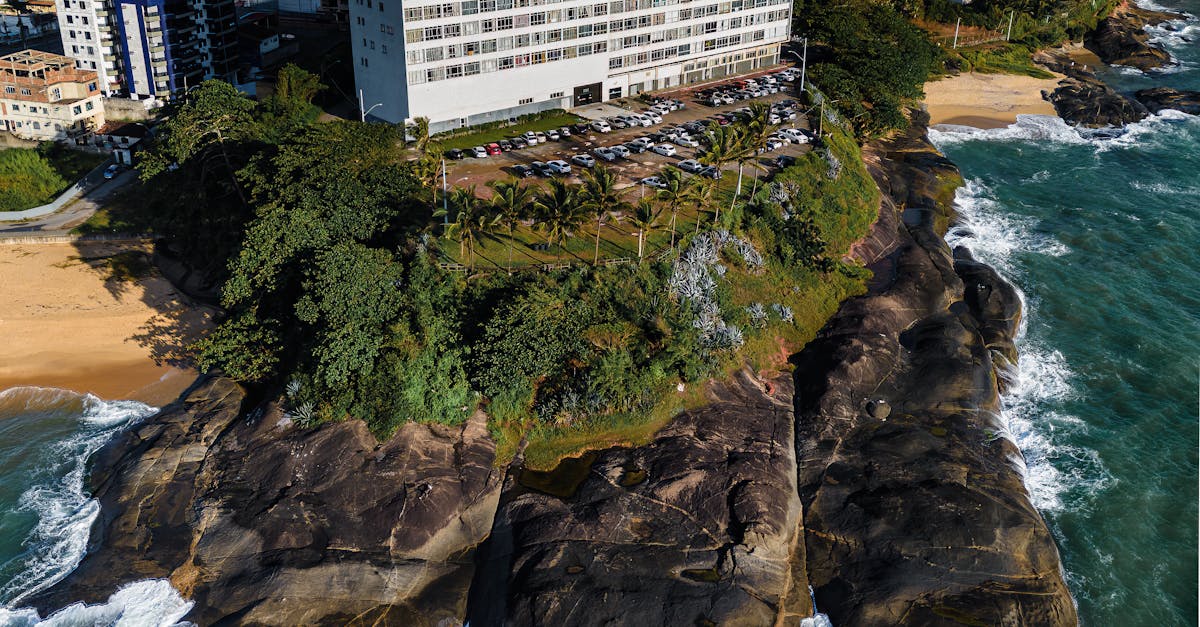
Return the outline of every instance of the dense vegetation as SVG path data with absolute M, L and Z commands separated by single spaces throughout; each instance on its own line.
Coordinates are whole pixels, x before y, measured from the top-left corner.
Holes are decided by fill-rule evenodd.
M 482 404 L 506 453 L 524 436 L 531 442 L 526 459 L 546 463 L 579 447 L 628 441 L 697 399 L 695 383 L 748 361 L 759 367 L 785 367 L 786 356 L 813 336 L 843 298 L 863 288 L 863 270 L 840 260 L 850 243 L 866 232 L 879 200 L 852 138 L 834 125 L 826 143 L 768 182 L 727 176 L 728 189 L 672 168 L 662 174 L 669 185 L 637 202 L 603 166 L 589 171 L 580 185 L 551 179 L 544 188 L 514 180 L 495 182 L 486 201 L 470 189 L 452 189 L 445 200 L 447 225 L 443 227 L 436 150 L 421 125 L 406 132 L 417 137 L 408 148 L 396 127 L 345 122 L 315 124 L 301 113 L 315 86 L 298 75 L 296 85 L 308 85 L 293 102 L 257 104 L 217 82 L 204 83 L 176 108 L 141 171 L 147 189 L 169 190 L 175 201 L 158 200 L 155 228 L 175 247 L 222 277 L 221 301 L 227 313 L 217 329 L 195 347 L 199 364 L 249 383 L 284 387 L 288 413 L 301 424 L 359 417 L 383 438 L 407 421 L 459 422 Z M 553 272 L 447 272 L 436 261 L 451 250 L 469 266 L 478 241 L 504 241 L 517 224 L 531 225 L 553 249 L 586 240 L 591 263 Z M 748 174 L 756 167 L 755 149 L 771 131 L 766 110 L 756 109 L 751 121 L 709 134 L 702 159 L 717 165 L 736 164 Z M 665 254 L 607 267 L 599 252 L 599 230 L 617 221 L 639 231 L 639 242 L 649 233 L 672 233 Z M 707 217 L 685 230 L 672 218 L 683 205 L 698 206 Z
M 104 161 L 104 156 L 70 150 L 51 142 L 46 142 L 33 149 L 0 149 L 0 211 L 17 211 L 32 208 L 49 202 L 86 173 Z

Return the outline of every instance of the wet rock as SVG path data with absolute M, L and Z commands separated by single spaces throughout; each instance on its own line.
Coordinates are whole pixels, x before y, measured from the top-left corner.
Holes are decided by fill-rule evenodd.
M 1085 37 L 1085 46 L 1096 54 L 1107 64 L 1133 67 L 1145 71 L 1161 67 L 1172 62 L 1170 55 L 1159 46 L 1149 41 L 1150 36 L 1144 26 L 1159 24 L 1163 22 L 1183 18 L 1183 15 L 1148 10 L 1129 4 L 1123 4 L 1104 20 L 1099 23 L 1096 29 Z
M 891 406 L 887 401 L 880 399 L 871 401 L 867 405 L 867 413 L 873 418 L 880 420 L 886 419 L 891 414 Z
M 569 460 L 552 474 L 511 483 L 502 502 L 490 546 L 492 553 L 480 570 L 470 623 L 484 625 L 748 625 L 797 624 L 810 610 L 799 526 L 800 510 L 795 481 L 791 380 L 786 375 L 765 383 L 745 371 L 733 381 L 711 387 L 712 404 L 682 414 L 644 446 L 603 450 L 580 460 Z
M 1146 107 L 1150 112 L 1155 113 L 1168 109 L 1176 110 L 1193 115 L 1200 115 L 1200 91 L 1179 90 L 1167 87 L 1156 87 L 1137 91 L 1135 95 L 1136 99 Z
M 1070 124 L 1093 128 L 1110 127 L 1119 127 L 1142 120 L 1149 115 L 1149 111 L 1139 102 L 1120 94 L 1092 75 L 1084 73 L 1062 79 L 1053 92 L 1043 94 L 1053 105 L 1058 115 Z
M 481 413 L 459 428 L 407 424 L 389 441 L 379 444 L 360 421 L 348 421 L 310 430 L 281 428 L 279 411 L 243 413 L 244 392 L 231 380 L 216 378 L 203 383 L 157 415 L 112 441 L 95 459 L 91 485 L 101 504 L 101 516 L 92 530 L 91 550 L 73 574 L 35 600 L 42 612 L 76 601 L 95 602 L 106 599 L 119 585 L 146 578 L 166 578 L 195 605 L 187 619 L 203 625 L 224 622 L 275 625 L 372 623 L 434 626 L 443 620 L 458 621 L 465 613 L 467 591 L 474 569 L 471 550 L 489 533 L 501 482 L 492 466 L 495 451 Z
M 910 154 L 922 140 L 923 128 L 918 124 L 908 135 L 870 146 L 877 159 L 872 170 L 883 190 L 892 192 L 890 207 L 911 206 L 931 208 L 898 227 L 901 244 L 892 257 L 894 280 L 845 304 L 820 334 L 795 359 L 798 484 L 803 506 L 807 569 L 818 607 L 837 625 L 1077 625 L 1074 606 L 1062 577 L 1058 553 L 1046 525 L 1031 504 L 1022 479 L 1019 450 L 1001 434 L 997 354 L 1007 355 L 1019 321 L 1019 299 L 1009 283 L 962 252 L 955 258 L 934 231 L 938 202 L 932 186 L 897 183 L 930 179 Z M 892 410 L 886 422 L 874 419 L 861 409 L 868 398 L 887 398 Z

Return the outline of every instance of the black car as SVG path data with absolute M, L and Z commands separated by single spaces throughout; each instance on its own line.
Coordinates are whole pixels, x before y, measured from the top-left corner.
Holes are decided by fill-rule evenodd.
M 535 172 L 531 167 L 519 164 L 512 167 L 512 171 L 514 175 L 520 178 L 528 178 L 534 176 Z
M 516 137 L 508 141 L 512 144 L 513 149 L 522 149 L 528 147 L 528 142 L 524 138 L 520 137 Z
M 585 123 L 580 123 L 571 126 L 570 128 L 575 135 L 586 135 L 591 131 L 589 124 Z
M 539 161 L 535 161 L 530 164 L 531 170 L 538 175 L 545 177 L 549 177 L 554 174 L 546 163 Z
M 508 140 L 502 139 L 497 142 L 500 147 L 502 151 L 507 152 L 511 151 L 514 147 L 512 143 Z
M 630 142 L 630 143 L 623 144 L 625 148 L 629 150 L 631 154 L 639 154 L 645 152 L 646 148 L 641 144 L 634 143 Z
M 450 149 L 445 152 L 445 157 L 454 160 L 461 160 L 464 156 L 464 152 L 460 149 Z
M 783 155 L 778 157 L 775 161 L 778 168 L 785 168 L 790 166 L 795 165 L 796 161 L 795 157 L 787 155 Z
M 655 144 L 668 142 L 671 140 L 666 135 L 660 132 L 656 132 L 648 135 L 648 136 Z

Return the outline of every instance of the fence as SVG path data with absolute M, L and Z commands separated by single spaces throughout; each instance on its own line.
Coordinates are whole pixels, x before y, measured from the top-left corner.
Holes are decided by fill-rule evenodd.
M 61 234 L 38 234 L 17 232 L 13 234 L 0 233 L 0 245 L 27 245 L 50 244 L 76 244 L 94 242 L 129 243 L 149 243 L 156 237 L 152 234 L 147 233 L 139 234 L 103 234 L 83 235 Z

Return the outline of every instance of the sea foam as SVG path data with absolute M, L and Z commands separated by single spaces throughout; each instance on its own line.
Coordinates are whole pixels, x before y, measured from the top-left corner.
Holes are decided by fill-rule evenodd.
M 37 522 L 23 542 L 25 549 L 19 564 L 4 564 L 3 570 L 15 572 L 0 589 L 0 600 L 6 607 L 17 607 L 22 600 L 57 583 L 76 567 L 85 553 L 92 523 L 99 513 L 99 503 L 88 495 L 85 485 L 86 461 L 120 428 L 155 413 L 155 408 L 135 401 L 104 401 L 93 396 L 42 388 L 12 388 L 0 393 L 0 403 L 23 407 L 29 412 L 69 411 L 78 414 L 79 428 L 71 435 L 48 446 L 44 457 L 45 463 L 35 471 L 34 484 L 20 496 L 18 508 L 36 516 Z
M 1075 435 L 1088 427 L 1077 418 L 1054 410 L 1050 407 L 1070 398 L 1073 392 L 1071 381 L 1074 375 L 1062 354 L 1027 337 L 1027 322 L 1036 312 L 1036 303 L 1029 302 L 1018 287 L 1024 313 L 1016 340 L 1020 355 L 1018 367 L 1009 374 L 1009 385 L 1002 399 L 1002 414 L 1011 438 L 1023 453 L 1025 470 L 1025 483 L 1033 505 L 1042 512 L 1055 512 L 1064 509 L 1062 494 L 1078 488 L 1092 495 L 1108 486 L 1111 479 L 1095 452 L 1069 443 Z M 1068 248 L 1051 236 L 1037 232 L 1035 225 L 1005 211 L 991 189 L 974 178 L 956 191 L 955 206 L 959 219 L 946 235 L 950 246 L 964 245 L 977 257 L 1009 278 L 1021 276 L 1016 261 L 1017 255 L 1035 254 L 1062 256 L 1069 252 Z
M 191 624 L 179 622 L 191 610 L 193 603 L 183 599 L 167 580 L 144 580 L 125 585 L 116 591 L 105 603 L 96 605 L 73 604 L 55 612 L 44 619 L 33 609 L 27 608 L 12 610 L 0 608 L 0 627 L 91 627 L 99 625 L 114 627 L 163 627 Z
M 931 142 L 939 148 L 974 141 L 1013 142 L 1036 143 L 1039 148 L 1052 148 L 1056 145 L 1069 146 L 1092 146 L 1096 152 L 1137 147 L 1145 140 L 1170 132 L 1173 125 L 1194 122 L 1198 117 L 1171 109 L 1167 109 L 1123 128 L 1109 128 L 1093 129 L 1071 126 L 1057 116 L 1039 115 L 1018 115 L 1015 123 L 1003 128 L 985 129 L 953 125 L 938 125 L 927 130 Z

